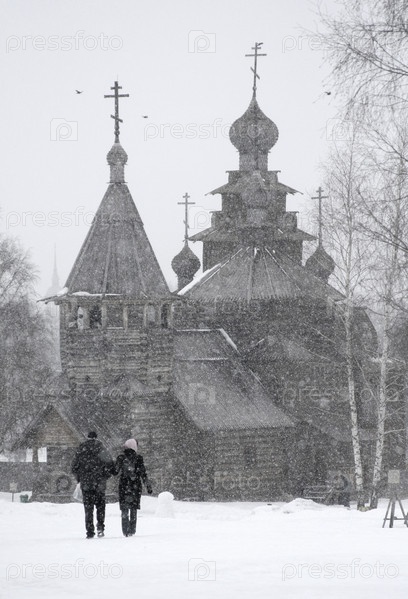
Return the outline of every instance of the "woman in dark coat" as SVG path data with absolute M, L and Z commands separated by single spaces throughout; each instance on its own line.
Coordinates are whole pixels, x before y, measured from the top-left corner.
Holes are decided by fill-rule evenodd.
M 122 530 L 125 537 L 134 535 L 136 530 L 137 510 L 140 509 L 140 500 L 142 492 L 142 483 L 144 483 L 149 494 L 152 494 L 152 488 L 148 479 L 142 456 L 137 453 L 138 446 L 136 439 L 130 439 L 125 442 L 123 453 L 117 457 L 115 465 L 115 473 L 120 474 L 119 487 L 119 504 L 122 515 Z

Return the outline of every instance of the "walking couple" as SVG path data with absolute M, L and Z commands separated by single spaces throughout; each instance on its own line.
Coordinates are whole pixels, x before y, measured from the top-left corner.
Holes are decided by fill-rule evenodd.
M 142 456 L 137 453 L 138 445 L 136 439 L 130 439 L 125 442 L 123 451 L 114 462 L 108 452 L 97 438 L 97 432 L 91 431 L 88 435 L 88 439 L 78 447 L 72 465 L 72 471 L 81 486 L 85 515 L 86 537 L 91 538 L 95 537 L 94 516 L 94 507 L 96 508 L 97 526 L 97 537 L 103 537 L 105 526 L 106 484 L 111 475 L 120 475 L 119 484 L 119 505 L 122 516 L 122 531 L 125 537 L 133 536 L 136 530 L 137 512 L 140 507 L 140 500 L 142 492 L 142 483 L 146 486 L 147 492 L 152 494 L 152 488 L 148 479 Z

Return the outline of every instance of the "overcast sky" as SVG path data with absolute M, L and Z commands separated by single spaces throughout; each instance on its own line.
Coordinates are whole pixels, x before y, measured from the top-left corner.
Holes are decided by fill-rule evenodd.
M 210 225 L 208 210 L 219 209 L 220 199 L 205 194 L 226 182 L 226 171 L 238 168 L 238 155 L 228 138 L 228 126 L 246 110 L 251 98 L 252 76 L 250 71 L 251 59 L 243 57 L 257 41 L 263 42 L 267 57 L 259 59 L 258 101 L 263 111 L 276 122 L 281 136 L 269 156 L 269 169 L 281 169 L 280 180 L 305 194 L 290 202 L 289 209 L 306 212 L 310 196 L 321 183 L 318 167 L 331 144 L 337 126 L 335 98 L 324 94 L 327 71 L 316 40 L 307 40 L 300 28 L 315 29 L 318 20 L 314 13 L 314 3 L 307 0 L 164 0 L 143 2 L 139 0 L 47 1 L 2 0 L 1 31 L 2 65 L 1 107 L 2 129 L 1 159 L 0 232 L 17 237 L 30 252 L 39 273 L 38 294 L 44 294 L 52 281 L 53 249 L 56 243 L 59 278 L 63 286 L 106 188 L 110 173 L 105 157 L 113 142 L 113 101 L 104 99 L 116 77 L 130 98 L 121 101 L 121 142 L 129 157 L 125 178 L 170 287 L 175 288 L 175 277 L 169 262 L 182 247 L 183 235 L 183 208 L 177 204 L 187 190 L 196 206 L 190 209 L 191 234 Z M 191 245 L 201 260 L 201 243 Z M 329 10 L 333 10 L 334 1 L 326 1 Z

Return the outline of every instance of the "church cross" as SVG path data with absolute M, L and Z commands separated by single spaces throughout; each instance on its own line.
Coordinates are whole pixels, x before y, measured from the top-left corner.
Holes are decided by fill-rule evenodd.
M 323 190 L 319 185 L 319 187 L 317 191 L 318 196 L 312 197 L 312 199 L 316 199 L 319 201 L 318 208 L 318 215 L 319 213 L 318 220 L 319 231 L 318 236 L 318 243 L 319 247 L 322 247 L 322 200 L 324 199 L 328 199 L 329 196 L 322 196 Z
M 262 49 L 261 48 L 263 44 L 263 42 L 255 42 L 255 46 L 250 49 L 254 50 L 254 54 L 247 54 L 244 56 L 249 57 L 254 57 L 254 67 L 251 67 L 251 71 L 254 73 L 253 91 L 254 96 L 256 96 L 257 83 L 257 79 L 261 79 L 260 78 L 257 72 L 257 60 L 259 56 L 267 56 L 267 54 L 262 54 L 257 52 Z
M 191 198 L 190 197 L 186 191 L 186 193 L 183 197 L 184 201 L 182 202 L 178 202 L 178 205 L 184 205 L 185 207 L 185 218 L 183 222 L 185 226 L 185 228 L 184 243 L 187 244 L 188 238 L 188 231 L 189 227 L 188 220 L 188 206 L 191 205 L 195 205 L 195 202 L 189 202 L 187 201 Z
M 119 94 L 119 90 L 123 88 L 118 85 L 118 81 L 114 81 L 114 86 L 109 89 L 114 90 L 114 94 L 108 95 L 104 95 L 104 98 L 115 98 L 115 115 L 110 115 L 115 121 L 115 143 L 119 143 L 119 134 L 120 132 L 119 127 L 119 123 L 123 123 L 123 120 L 119 118 L 119 98 L 125 97 L 129 97 L 129 94 Z

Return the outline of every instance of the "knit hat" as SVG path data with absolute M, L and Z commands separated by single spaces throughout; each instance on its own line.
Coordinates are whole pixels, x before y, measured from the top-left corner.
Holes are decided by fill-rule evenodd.
M 124 443 L 125 448 L 128 448 L 134 450 L 136 453 L 138 446 L 137 440 L 133 439 L 129 439 Z
M 94 431 L 90 431 L 88 434 L 88 438 L 91 439 L 96 439 L 97 437 L 97 433 Z

